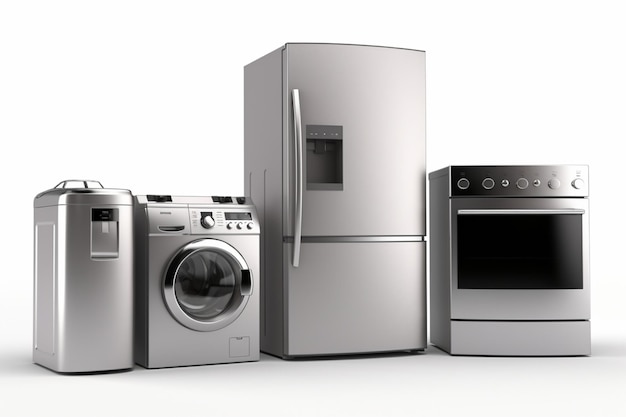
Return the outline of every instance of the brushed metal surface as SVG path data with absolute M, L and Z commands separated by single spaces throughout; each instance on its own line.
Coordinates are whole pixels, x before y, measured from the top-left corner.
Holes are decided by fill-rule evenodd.
M 394 235 L 426 235 L 425 218 L 426 163 L 425 154 L 425 52 L 414 50 L 356 45 L 322 44 L 286 44 L 282 58 L 284 79 L 283 102 L 289 103 L 289 92 L 298 88 L 301 108 L 302 127 L 321 124 L 343 126 L 343 187 L 341 191 L 303 188 L 302 236 Z M 285 169 L 282 175 L 285 188 L 284 210 L 293 214 L 296 201 L 293 171 Z M 293 131 L 290 106 L 284 105 L 282 118 L 289 123 L 284 131 L 290 136 Z M 293 140 L 284 137 L 282 155 L 293 155 Z M 286 223 L 287 235 L 294 236 L 293 220 Z M 384 205 L 385 210 L 372 208 L 378 203 Z M 284 168 L 295 163 L 285 159 Z
M 448 352 L 454 355 L 516 356 L 582 356 L 591 354 L 590 321 L 562 321 L 536 322 L 518 321 L 514 322 L 484 321 L 451 321 L 451 346 Z
M 447 167 L 430 173 L 430 332 L 431 342 L 442 349 L 453 354 L 480 355 L 585 355 L 590 353 L 589 201 L 586 197 L 587 189 L 575 191 L 552 189 L 545 182 L 550 176 L 562 178 L 581 176 L 587 178 L 588 172 L 585 166 L 516 166 L 510 167 L 486 167 L 488 175 L 503 174 L 530 172 L 545 176 L 527 193 L 534 198 L 523 198 L 525 190 L 503 191 L 499 189 L 478 191 L 476 187 L 467 187 L 469 195 L 454 196 L 466 190 L 453 191 L 460 175 L 466 177 L 479 186 L 485 172 L 483 167 Z M 580 216 L 582 289 L 459 289 L 457 258 L 458 220 L 460 216 L 521 215 Z M 506 281 L 507 271 L 502 269 L 502 279 Z M 496 198 L 488 196 L 492 191 L 500 195 Z M 504 188 L 513 186 L 510 180 Z M 452 171 L 458 176 L 452 179 Z M 509 239 L 517 239 L 512 234 Z M 569 258 L 564 253 L 562 259 Z
M 251 361 L 260 360 L 260 341 L 259 332 L 260 322 L 259 301 L 260 275 L 260 231 L 258 218 L 253 204 L 214 204 L 210 197 L 172 197 L 173 203 L 151 203 L 143 196 L 136 196 L 135 201 L 136 248 L 135 357 L 136 363 L 147 368 L 157 368 Z M 194 319 L 180 311 L 176 310 L 177 304 L 171 285 L 166 288 L 167 272 L 171 262 L 175 262 L 176 255 L 191 247 L 197 250 L 217 250 L 223 256 L 232 255 L 234 264 L 238 263 L 250 270 L 251 285 L 240 285 L 245 301 L 239 305 L 234 314 L 219 315 L 207 321 L 199 321 L 193 326 Z M 223 212 L 250 212 L 255 228 L 229 229 Z M 201 213 L 210 211 L 215 215 L 216 223 L 212 228 L 206 230 L 201 224 Z M 159 225 L 179 224 L 186 217 L 185 231 L 173 232 L 159 230 Z M 171 309 L 179 312 L 178 316 L 173 315 Z M 169 298 L 170 308 L 168 308 L 166 298 Z M 180 320 L 188 320 L 184 326 Z
M 289 267 L 286 308 L 287 338 L 285 342 L 285 356 L 348 354 L 354 353 L 419 350 L 426 348 L 426 289 L 424 277 L 426 242 L 413 242 L 309 243 L 303 242 L 301 264 L 298 268 Z M 284 244 L 285 251 L 290 252 L 290 244 Z
M 293 217 L 283 210 L 284 192 L 283 169 L 294 169 L 288 162 L 284 166 L 283 143 L 283 129 L 287 123 L 283 118 L 283 83 L 282 62 L 283 46 L 261 58 L 247 65 L 244 70 L 244 164 L 245 194 L 250 196 L 255 203 L 263 232 L 261 248 L 263 285 L 261 287 L 261 349 L 266 352 L 282 352 L 284 333 L 283 313 L 284 309 L 283 262 L 283 248 L 284 224 Z
M 245 66 L 244 74 L 245 190 L 257 204 L 260 221 L 264 231 L 262 249 L 263 269 L 261 337 L 262 350 L 277 356 L 355 353 L 420 349 L 422 329 L 427 325 L 417 311 L 426 306 L 415 286 L 425 285 L 425 269 L 417 249 L 401 263 L 396 252 L 397 245 L 425 245 L 425 73 L 424 52 L 406 49 L 336 44 L 295 44 L 289 43 Z M 341 186 L 306 186 L 307 159 L 304 155 L 301 254 L 298 268 L 292 267 L 296 196 L 294 126 L 291 93 L 298 90 L 303 126 L 330 126 L 341 132 Z M 397 279 L 398 291 L 413 299 L 407 317 L 393 316 L 399 320 L 397 333 L 369 323 L 370 336 L 361 335 L 349 343 L 343 339 L 333 345 L 334 335 L 363 313 L 359 326 L 366 329 L 371 313 L 363 307 L 369 303 L 393 304 L 393 295 L 383 290 L 375 300 L 377 270 Z M 310 333 L 329 342 L 311 341 L 311 349 L 304 349 L 305 340 L 299 336 L 313 323 L 305 322 L 302 328 L 289 326 L 294 318 L 324 314 L 330 310 L 334 315 L 325 331 L 317 322 Z M 354 268 L 361 270 L 360 285 L 352 287 L 352 297 L 343 300 L 342 308 L 338 307 L 326 277 L 331 269 L 332 276 L 354 282 Z M 353 252 L 347 259 L 329 252 L 330 260 L 318 258 L 311 262 L 310 248 L 334 249 L 338 239 L 343 241 L 341 252 Z M 309 300 L 293 288 L 293 275 L 310 277 Z M 370 249 L 378 247 L 376 258 L 380 263 L 368 270 L 356 264 L 357 259 L 371 266 Z M 302 310 L 290 310 L 301 302 Z M 297 346 L 294 354 L 286 346 Z M 363 238 L 377 242 L 362 243 Z M 410 281 L 403 289 L 403 280 Z
M 40 222 L 35 225 L 35 291 L 34 306 L 35 310 L 34 341 L 34 349 L 42 354 L 55 355 L 56 309 L 56 298 L 55 294 L 57 282 L 56 271 L 56 228 L 54 222 Z
M 65 189 L 40 194 L 35 200 L 35 304 L 33 361 L 59 372 L 96 372 L 131 368 L 133 364 L 133 229 L 132 198 L 129 191 L 98 189 L 85 193 L 81 190 Z M 115 256 L 101 257 L 92 253 L 92 209 L 114 209 L 118 210 L 116 243 L 117 249 Z M 54 227 L 55 233 L 50 233 L 50 227 Z

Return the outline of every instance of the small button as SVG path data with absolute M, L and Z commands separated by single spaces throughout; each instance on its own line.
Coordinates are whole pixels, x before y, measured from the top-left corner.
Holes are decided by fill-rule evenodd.
M 525 178 L 522 177 L 517 180 L 516 185 L 518 189 L 523 190 L 527 188 L 529 184 L 529 181 Z
M 561 185 L 560 180 L 556 178 L 553 178 L 548 181 L 548 187 L 551 189 L 558 189 L 560 186 Z
M 458 180 L 457 185 L 459 189 L 464 190 L 468 189 L 470 185 L 470 181 L 466 178 L 462 178 Z
M 541 181 L 539 179 L 535 179 L 533 182 L 533 184 L 535 187 L 539 187 L 541 185 Z
M 506 187 L 505 188 L 509 186 L 510 184 L 509 180 L 507 179 L 503 179 L 501 182 L 502 187 Z
M 495 185 L 495 181 L 491 178 L 487 177 L 482 182 L 483 189 L 484 188 L 488 190 L 492 189 Z

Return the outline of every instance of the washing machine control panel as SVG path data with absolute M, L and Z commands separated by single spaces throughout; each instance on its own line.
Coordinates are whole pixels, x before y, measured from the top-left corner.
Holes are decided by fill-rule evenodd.
M 253 207 L 240 207 L 235 208 L 223 207 L 206 206 L 204 207 L 190 207 L 189 210 L 192 234 L 210 234 L 217 233 L 240 234 L 259 233 L 259 224 Z
M 260 233 L 260 223 L 256 213 L 255 207 L 249 197 L 195 196 L 146 195 L 135 197 L 137 208 L 144 208 L 147 215 L 149 234 L 198 235 L 233 234 L 249 235 Z

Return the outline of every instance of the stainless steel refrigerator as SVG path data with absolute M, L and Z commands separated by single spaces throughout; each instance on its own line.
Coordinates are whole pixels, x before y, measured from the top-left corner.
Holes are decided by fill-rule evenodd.
M 425 163 L 425 55 L 423 51 L 386 47 L 339 44 L 289 43 L 244 67 L 245 105 L 245 190 L 257 206 L 262 229 L 261 316 L 261 351 L 283 358 L 423 350 L 426 346 L 425 213 L 426 168 Z

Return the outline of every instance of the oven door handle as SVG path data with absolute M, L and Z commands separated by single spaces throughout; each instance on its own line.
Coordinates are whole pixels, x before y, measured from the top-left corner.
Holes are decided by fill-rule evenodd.
M 458 215 L 573 215 L 581 215 L 585 214 L 585 209 L 459 209 L 457 212 Z

